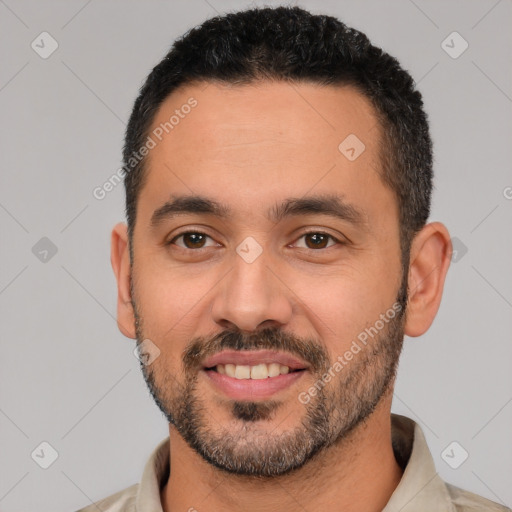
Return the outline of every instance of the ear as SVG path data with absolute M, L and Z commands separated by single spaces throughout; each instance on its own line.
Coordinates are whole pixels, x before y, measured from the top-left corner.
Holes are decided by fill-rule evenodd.
M 119 330 L 126 336 L 133 339 L 136 339 L 135 328 L 135 317 L 131 301 L 130 279 L 131 281 L 130 266 L 129 243 L 126 223 L 119 223 L 112 229 L 111 240 L 111 264 L 116 277 L 118 290 L 117 307 L 117 322 Z
M 408 297 L 405 327 L 405 334 L 412 337 L 419 336 L 426 332 L 431 325 L 440 306 L 445 279 L 451 261 L 452 245 L 449 233 L 445 226 L 437 221 L 426 225 L 414 238 L 411 247 L 409 270 Z

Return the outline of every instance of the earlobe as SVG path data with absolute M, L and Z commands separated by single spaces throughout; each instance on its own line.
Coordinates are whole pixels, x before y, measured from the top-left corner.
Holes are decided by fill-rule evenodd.
M 440 305 L 445 280 L 450 263 L 452 248 L 449 232 L 444 225 L 438 222 L 433 222 L 425 226 L 415 237 L 411 246 L 409 274 L 407 312 L 405 326 L 405 334 L 412 337 L 419 336 L 425 333 L 433 322 Z
M 135 320 L 133 308 L 131 300 L 131 293 L 130 284 L 131 276 L 129 246 L 127 227 L 125 223 L 119 223 L 112 229 L 111 240 L 111 263 L 117 282 L 118 291 L 117 304 L 117 321 L 118 327 L 123 334 L 128 337 L 134 339 L 136 338 L 135 327 Z

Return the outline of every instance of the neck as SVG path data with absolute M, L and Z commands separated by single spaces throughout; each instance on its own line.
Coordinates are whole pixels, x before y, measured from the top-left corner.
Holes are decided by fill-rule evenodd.
M 288 475 L 271 478 L 246 477 L 225 473 L 210 465 L 186 444 L 174 428 L 170 425 L 170 464 L 172 477 L 161 491 L 161 499 L 164 512 L 179 510 L 191 511 L 204 509 L 210 512 L 230 511 L 237 512 L 276 511 L 286 509 L 302 508 L 310 512 L 323 511 L 333 506 L 345 512 L 374 512 L 382 511 L 402 477 L 402 471 L 395 459 L 391 442 L 391 432 L 390 399 L 381 402 L 372 415 L 337 444 L 319 453 L 304 466 Z

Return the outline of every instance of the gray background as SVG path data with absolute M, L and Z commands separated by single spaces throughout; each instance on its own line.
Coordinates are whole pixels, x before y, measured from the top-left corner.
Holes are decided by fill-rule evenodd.
M 1 142 L 0 223 L 2 235 L 0 271 L 1 343 L 0 399 L 0 511 L 71 511 L 137 482 L 149 453 L 167 434 L 167 424 L 150 397 L 133 354 L 134 342 L 119 334 L 115 321 L 116 289 L 109 259 L 109 235 L 112 225 L 123 218 L 123 192 L 121 184 L 100 201 L 92 193 L 119 168 L 125 124 L 141 82 L 178 35 L 216 13 L 262 3 L 209 0 L 132 2 L 0 0 L 1 66 L 0 72 Z M 420 339 L 406 339 L 393 408 L 421 423 L 442 478 L 496 501 L 512 506 L 512 342 L 512 282 L 511 259 L 512 181 L 511 0 L 451 1 L 314 1 L 298 2 L 315 12 L 332 14 L 369 35 L 372 41 L 396 56 L 414 76 L 424 96 L 434 138 L 436 182 L 432 219 L 444 221 L 457 241 L 458 255 L 450 270 L 441 309 L 430 331 Z M 440 43 L 455 30 L 470 44 L 467 50 L 455 60 L 446 53 Z M 440 455 L 455 440 L 470 454 L 468 460 L 453 470 Z M 44 60 L 30 46 L 43 30 L 49 32 L 60 47 Z M 47 469 L 42 469 L 30 455 L 45 440 L 58 452 L 58 459 Z M 43 236 L 51 240 L 58 252 L 53 254 Z

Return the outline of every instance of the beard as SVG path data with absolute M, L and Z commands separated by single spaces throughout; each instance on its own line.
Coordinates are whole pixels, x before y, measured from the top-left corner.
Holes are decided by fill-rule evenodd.
M 369 418 L 381 400 L 392 389 L 403 343 L 405 314 L 407 298 L 407 282 L 404 278 L 396 301 L 401 307 L 397 314 L 333 377 L 328 385 L 321 386 L 306 404 L 298 399 L 304 410 L 299 424 L 293 429 L 277 432 L 278 426 L 271 430 L 261 424 L 266 420 L 272 420 L 283 403 L 277 400 L 252 401 L 248 400 L 228 400 L 232 420 L 224 426 L 214 420 L 208 410 L 208 405 L 196 388 L 202 360 L 224 349 L 241 350 L 267 349 L 288 352 L 299 357 L 309 364 L 308 370 L 317 384 L 333 365 L 326 349 L 318 340 L 300 337 L 270 327 L 252 334 L 242 333 L 234 329 L 228 329 L 210 338 L 201 337 L 190 340 L 182 355 L 183 375 L 171 374 L 161 361 L 164 357 L 147 366 L 141 359 L 141 369 L 151 395 L 169 423 L 173 425 L 186 443 L 206 461 L 221 470 L 231 474 L 261 477 L 274 477 L 287 474 L 302 467 L 318 453 L 340 442 Z M 132 299 L 135 315 L 136 333 L 138 346 L 145 339 L 142 317 L 136 306 L 132 289 Z

